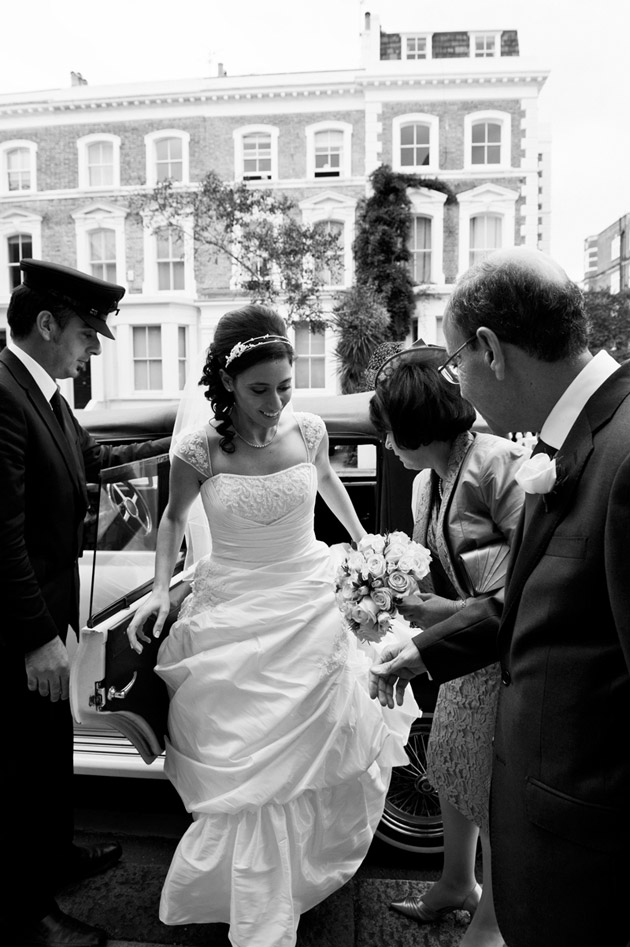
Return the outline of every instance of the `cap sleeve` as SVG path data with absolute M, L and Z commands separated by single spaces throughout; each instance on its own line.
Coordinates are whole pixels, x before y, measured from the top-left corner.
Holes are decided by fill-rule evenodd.
M 188 463 L 204 480 L 212 476 L 207 433 L 205 427 L 193 432 L 184 433 L 177 439 L 175 444 L 172 448 L 173 455 Z
M 316 454 L 326 429 L 324 421 L 317 415 L 305 412 L 296 412 L 296 418 L 300 428 L 307 450 L 308 460 L 312 462 Z

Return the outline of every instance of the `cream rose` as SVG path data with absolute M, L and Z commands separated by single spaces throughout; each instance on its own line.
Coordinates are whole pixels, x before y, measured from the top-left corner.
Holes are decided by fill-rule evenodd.
M 546 494 L 552 491 L 556 483 L 557 474 L 555 458 L 550 458 L 545 452 L 536 454 L 524 463 L 515 474 L 515 479 L 525 492 L 529 494 Z

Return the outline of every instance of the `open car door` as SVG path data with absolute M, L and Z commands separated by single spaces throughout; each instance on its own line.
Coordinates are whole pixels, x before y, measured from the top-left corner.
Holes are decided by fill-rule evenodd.
M 166 687 L 154 672 L 159 641 L 152 638 L 140 655 L 130 648 L 126 630 L 139 604 L 145 600 L 152 587 L 158 522 L 167 499 L 169 458 L 164 455 L 101 471 L 97 514 L 93 530 L 91 558 L 88 617 L 80 632 L 79 643 L 72 660 L 70 683 L 70 697 L 75 726 L 75 762 L 77 771 L 91 771 L 132 776 L 139 763 L 152 764 L 164 749 L 168 704 Z M 190 588 L 189 575 L 182 572 L 184 556 L 182 551 L 171 586 L 171 612 L 160 637 L 165 636 Z

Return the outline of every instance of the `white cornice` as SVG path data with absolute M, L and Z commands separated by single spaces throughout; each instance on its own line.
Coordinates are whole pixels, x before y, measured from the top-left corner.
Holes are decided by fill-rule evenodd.
M 349 70 L 173 80 L 100 86 L 74 86 L 66 89 L 29 92 L 0 96 L 0 117 L 24 117 L 55 113 L 71 113 L 94 116 L 105 110 L 124 110 L 130 108 L 164 106 L 192 106 L 224 102 L 245 103 L 260 100 L 324 99 L 341 96 L 361 96 L 366 89 L 434 86 L 442 87 L 532 84 L 541 88 L 549 74 L 547 70 L 534 68 L 518 58 L 505 57 L 481 62 L 469 59 L 433 60 L 419 64 L 408 61 L 381 61 L 373 71 Z

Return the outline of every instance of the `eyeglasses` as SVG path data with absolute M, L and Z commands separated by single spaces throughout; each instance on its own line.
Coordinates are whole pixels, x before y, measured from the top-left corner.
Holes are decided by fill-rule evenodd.
M 459 384 L 459 358 L 462 351 L 477 338 L 476 333 L 465 341 L 447 360 L 447 361 L 438 367 L 438 371 L 443 377 L 446 380 L 452 384 Z
M 383 383 L 392 373 L 396 367 L 395 363 L 402 359 L 407 363 L 424 364 L 434 363 L 445 354 L 445 349 L 441 346 L 436 346 L 425 343 L 423 339 L 419 339 L 410 346 L 391 355 L 382 362 L 376 373 L 374 381 L 374 388 Z

